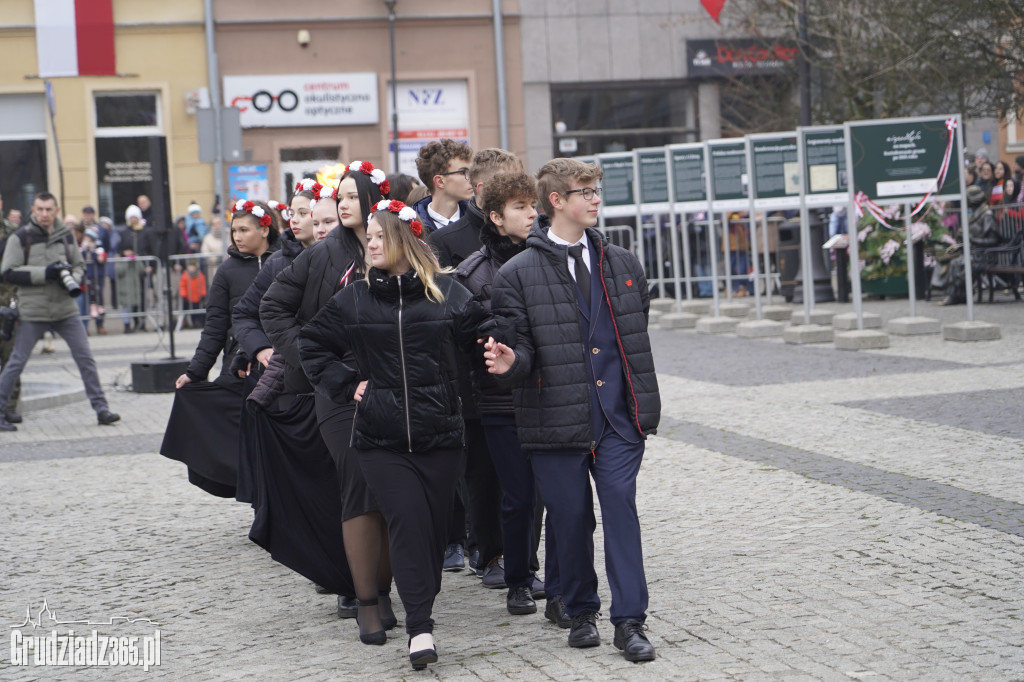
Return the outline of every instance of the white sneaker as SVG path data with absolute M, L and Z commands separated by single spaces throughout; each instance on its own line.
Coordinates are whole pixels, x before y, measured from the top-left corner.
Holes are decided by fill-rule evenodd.
M 423 633 L 409 639 L 409 656 L 411 664 L 414 670 L 421 670 L 426 668 L 427 664 L 434 663 L 438 661 L 434 640 L 431 633 Z

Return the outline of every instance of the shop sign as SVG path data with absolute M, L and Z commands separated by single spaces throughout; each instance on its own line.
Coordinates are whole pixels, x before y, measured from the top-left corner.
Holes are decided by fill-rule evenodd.
M 226 76 L 223 80 L 225 105 L 239 109 L 241 128 L 364 125 L 379 123 L 379 114 L 377 73 L 351 73 L 347 74 L 325 74 Z
M 795 44 L 784 40 L 722 39 L 720 40 L 690 40 L 686 42 L 688 66 L 688 76 L 692 78 L 709 77 L 723 77 L 727 78 L 756 75 L 767 75 L 780 73 L 791 63 L 795 62 L 799 52 Z
M 467 82 L 463 80 L 427 80 L 421 81 L 397 81 L 399 144 L 399 170 L 403 173 L 418 177 L 415 161 L 420 148 L 432 141 L 447 138 L 468 143 L 469 115 Z M 389 103 L 388 124 L 389 154 L 393 154 L 394 144 L 391 129 L 391 91 L 388 83 L 388 99 Z

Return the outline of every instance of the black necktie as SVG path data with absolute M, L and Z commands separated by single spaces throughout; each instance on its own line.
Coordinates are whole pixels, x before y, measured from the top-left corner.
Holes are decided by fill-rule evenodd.
M 582 244 L 577 244 L 568 247 L 568 251 L 574 262 L 576 281 L 580 289 L 588 310 L 590 306 L 590 273 L 583 259 L 583 252 L 584 248 Z

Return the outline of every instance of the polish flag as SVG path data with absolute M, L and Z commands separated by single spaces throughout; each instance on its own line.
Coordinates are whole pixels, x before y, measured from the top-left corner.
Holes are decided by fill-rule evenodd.
M 719 18 L 726 0 L 701 0 L 701 3 L 715 21 L 719 23 Z
M 38 75 L 43 78 L 88 75 L 116 75 L 112 0 L 34 0 L 37 51 L 39 71 Z

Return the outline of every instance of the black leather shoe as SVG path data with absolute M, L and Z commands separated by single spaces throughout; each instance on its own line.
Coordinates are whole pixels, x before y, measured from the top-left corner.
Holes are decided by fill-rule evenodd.
M 600 645 L 600 636 L 596 625 L 597 615 L 595 611 L 584 611 L 572 619 L 571 628 L 568 638 L 568 646 L 575 648 L 583 648 L 594 647 Z
M 644 633 L 646 626 L 638 620 L 627 620 L 615 626 L 614 646 L 621 651 L 625 659 L 632 662 L 651 661 L 655 659 L 655 651 L 653 646 L 649 641 Z
M 359 629 L 359 638 L 362 643 L 368 645 L 384 645 L 387 641 L 387 636 L 384 628 L 374 631 L 369 631 L 364 628 L 358 614 L 358 608 L 357 611 L 356 622 Z M 369 600 L 357 600 L 357 604 L 359 608 L 365 609 L 364 614 L 368 616 L 377 614 L 379 623 L 379 599 L 375 599 Z
M 506 602 L 508 612 L 513 615 L 525 615 L 537 613 L 537 605 L 530 593 L 530 588 L 524 585 L 523 586 L 515 587 L 509 589 Z
M 17 427 L 13 424 L 8 421 L 1 413 L 0 415 L 0 432 L 10 432 L 17 431 Z
M 337 598 L 337 613 L 339 618 L 356 618 L 358 611 L 358 600 L 353 596 L 349 596 L 339 595 Z
M 553 596 L 547 600 L 544 614 L 547 619 L 563 629 L 572 627 L 572 620 L 568 616 L 561 596 Z
M 97 413 L 97 420 L 99 425 L 110 425 L 120 420 L 121 419 L 120 415 L 112 412 L 108 409 L 104 409 Z
M 3 409 L 2 413 L 7 422 L 14 424 L 18 424 L 23 422 L 22 415 L 13 408 L 8 407 Z

